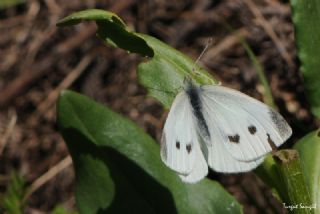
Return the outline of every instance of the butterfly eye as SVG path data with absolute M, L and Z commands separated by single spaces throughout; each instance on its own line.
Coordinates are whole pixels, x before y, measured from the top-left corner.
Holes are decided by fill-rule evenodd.
M 233 136 L 228 136 L 229 141 L 232 143 L 239 143 L 240 139 L 240 136 L 237 134 Z
M 255 126 L 252 125 L 248 127 L 248 131 L 253 135 L 255 134 L 257 130 Z
M 186 147 L 187 152 L 190 153 L 192 149 L 192 148 L 191 144 L 187 144 Z
M 180 149 L 180 142 L 178 141 L 176 141 L 176 148 L 179 149 Z

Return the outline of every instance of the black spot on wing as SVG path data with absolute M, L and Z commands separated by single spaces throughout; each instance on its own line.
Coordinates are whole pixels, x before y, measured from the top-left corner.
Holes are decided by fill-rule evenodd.
M 179 149 L 180 149 L 180 142 L 178 141 L 176 141 L 176 148 Z
M 197 121 L 199 128 L 200 133 L 204 139 L 210 139 L 210 134 L 207 123 L 206 122 L 202 112 L 202 103 L 199 95 L 201 88 L 195 85 L 191 82 L 189 82 L 187 86 L 186 91 L 187 94 L 191 105 L 193 110 L 193 113 Z
M 240 141 L 240 136 L 237 134 L 233 136 L 228 136 L 229 141 L 232 143 L 239 143 Z
M 252 125 L 248 127 L 248 131 L 253 135 L 256 133 L 257 129 L 254 125 Z
M 187 144 L 186 147 L 186 149 L 188 153 L 189 155 L 190 153 L 192 149 L 192 148 L 191 144 Z

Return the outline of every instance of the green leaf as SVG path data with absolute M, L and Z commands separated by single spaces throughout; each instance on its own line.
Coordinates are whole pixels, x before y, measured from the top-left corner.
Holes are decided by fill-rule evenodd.
M 61 20 L 57 24 L 57 26 L 69 26 L 77 24 L 83 21 L 96 21 L 98 27 L 97 32 L 98 37 L 102 39 L 105 42 L 112 45 L 126 50 L 130 52 L 138 53 L 144 56 L 153 56 L 153 51 L 146 43 L 143 39 L 128 30 L 126 26 L 122 20 L 115 14 L 108 11 L 97 9 L 90 9 L 74 13 Z
M 57 23 L 57 26 L 61 27 L 74 25 L 79 23 L 82 21 L 106 21 L 113 22 L 118 25 L 124 27 L 126 26 L 119 16 L 111 12 L 103 10 L 97 9 L 90 9 L 82 11 L 76 12 L 64 18 Z
M 320 27 L 319 23 L 320 15 L 320 2 L 317 0 L 290 0 L 293 12 L 292 18 L 295 28 L 295 35 L 297 43 L 298 49 L 298 55 L 301 62 L 301 66 L 300 69 L 302 73 L 304 79 L 304 83 L 311 106 L 311 109 L 314 115 L 319 118 L 320 116 L 320 70 L 319 72 L 320 64 Z
M 58 125 L 72 155 L 76 176 L 76 200 L 80 213 L 129 213 L 133 210 L 137 213 L 241 213 L 241 207 L 236 200 L 223 189 L 218 182 L 205 179 L 195 184 L 187 184 L 182 182 L 176 173 L 167 168 L 161 161 L 159 147 L 152 139 L 133 123 L 99 104 L 82 95 L 69 91 L 65 91 L 60 95 L 58 103 Z
M 300 157 L 302 165 L 302 169 L 304 174 L 306 178 L 306 182 L 309 188 L 311 197 L 312 205 L 316 205 L 315 213 L 320 213 L 320 134 L 319 130 L 312 132 L 307 135 L 303 138 L 299 140 L 297 144 L 293 147 L 298 150 Z
M 104 42 L 131 52 L 138 53 L 144 56 L 153 57 L 148 61 L 140 64 L 138 68 L 138 77 L 139 81 L 148 91 L 149 95 L 160 101 L 165 107 L 169 107 L 177 93 L 183 88 L 185 77 L 189 76 L 195 81 L 202 85 L 214 84 L 217 83 L 208 73 L 193 62 L 190 58 L 155 38 L 147 35 L 129 31 L 127 27 L 123 23 L 118 16 L 107 11 L 92 9 L 74 13 L 60 21 L 59 20 L 58 26 L 66 26 L 78 23 L 83 20 L 95 20 L 98 26 L 97 33 L 98 37 L 104 41 Z M 109 21 L 115 19 L 119 21 Z

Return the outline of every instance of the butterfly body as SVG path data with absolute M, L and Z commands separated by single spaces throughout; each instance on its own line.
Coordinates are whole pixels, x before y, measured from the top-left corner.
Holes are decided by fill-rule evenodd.
M 201 92 L 203 89 L 199 86 L 195 84 L 190 80 L 189 79 L 186 85 L 185 93 L 186 93 L 193 111 L 194 116 L 197 121 L 197 123 L 199 128 L 198 132 L 199 130 L 202 134 L 202 137 L 207 139 L 208 141 L 210 138 L 210 134 L 207 123 L 204 117 L 203 112 L 203 106 L 202 101 L 200 96 Z
M 203 178 L 208 173 L 208 166 L 217 172 L 234 173 L 248 171 L 258 166 L 263 160 L 265 155 L 275 147 L 279 146 L 290 136 L 292 132 L 290 127 L 280 114 L 264 104 L 238 91 L 218 85 L 210 85 L 200 86 L 190 80 L 187 80 L 184 89 L 176 96 L 169 113 L 165 124 L 161 141 L 161 156 L 164 163 L 179 174 L 182 179 L 187 182 L 195 182 Z

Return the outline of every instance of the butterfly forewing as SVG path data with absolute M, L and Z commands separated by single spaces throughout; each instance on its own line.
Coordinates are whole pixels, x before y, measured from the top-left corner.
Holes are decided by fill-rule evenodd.
M 206 116 L 206 119 L 211 135 L 220 135 L 220 142 L 215 142 L 214 137 L 211 140 L 211 144 L 222 143 L 227 151 L 237 160 L 246 161 L 252 161 L 262 157 L 267 153 L 271 151 L 273 146 L 280 146 L 291 134 L 291 128 L 282 117 L 281 115 L 266 105 L 246 95 L 235 90 L 220 86 L 203 86 L 201 96 L 202 102 L 205 107 L 203 111 Z
M 195 146 L 199 146 L 198 137 L 196 130 L 194 118 L 187 95 L 183 90 L 176 97 L 173 103 L 164 126 L 161 142 L 161 157 L 163 161 L 167 166 L 181 174 L 188 175 L 195 168 L 195 164 L 198 159 L 197 149 L 195 149 Z

